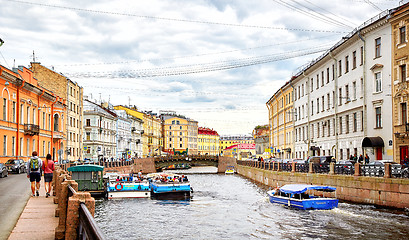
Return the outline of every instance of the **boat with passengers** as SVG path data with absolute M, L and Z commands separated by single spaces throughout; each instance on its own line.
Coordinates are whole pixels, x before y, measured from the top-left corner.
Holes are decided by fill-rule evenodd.
M 151 196 L 160 199 L 187 199 L 191 197 L 192 187 L 191 189 L 190 183 L 186 175 L 179 175 L 171 173 L 152 173 L 147 175 L 150 184 L 151 192 Z
M 141 179 L 131 174 L 122 174 L 112 173 L 107 175 L 107 199 L 124 198 L 149 198 L 151 195 L 151 191 L 149 182 L 143 178 Z
M 276 189 L 268 191 L 270 203 L 276 203 L 286 205 L 297 209 L 306 210 L 312 209 L 329 210 L 338 207 L 338 199 L 330 197 L 320 197 L 326 194 L 323 192 L 336 192 L 336 187 L 302 184 L 288 184 Z M 316 195 L 312 193 L 321 193 Z

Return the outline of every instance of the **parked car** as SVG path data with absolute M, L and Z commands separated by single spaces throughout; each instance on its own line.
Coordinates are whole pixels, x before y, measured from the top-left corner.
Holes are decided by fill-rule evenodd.
M 10 159 L 4 164 L 6 165 L 9 172 L 11 172 L 18 173 L 18 174 L 26 172 L 26 163 L 21 159 Z
M 335 160 L 333 156 L 311 156 L 307 159 L 307 163 L 311 162 L 314 163 L 319 163 L 323 164 L 324 163 L 328 163 L 328 164 L 332 162 L 335 162 Z
M 4 165 L 6 164 L 0 163 L 0 176 L 1 178 L 9 176 L 8 175 L 8 171 L 6 166 Z
M 348 160 L 339 160 L 335 165 L 335 173 L 340 174 L 348 174 L 350 175 L 354 173 L 355 172 L 354 163 L 352 161 Z
M 363 165 L 363 168 L 365 172 L 364 174 L 367 176 L 374 176 L 383 177 L 385 172 L 385 168 L 384 167 L 387 162 L 391 165 L 391 175 L 395 177 L 401 177 L 401 173 L 402 169 L 401 165 L 391 160 L 377 160 L 375 161 L 370 162 L 367 164 Z

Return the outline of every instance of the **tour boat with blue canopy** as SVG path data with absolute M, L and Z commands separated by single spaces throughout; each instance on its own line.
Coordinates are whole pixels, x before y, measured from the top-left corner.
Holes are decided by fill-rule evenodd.
M 151 189 L 151 195 L 158 199 L 186 199 L 190 198 L 192 190 L 190 183 L 185 175 L 180 175 L 168 173 L 152 173 L 147 176 L 149 180 Z
M 286 205 L 298 209 L 305 210 L 312 209 L 329 210 L 338 207 L 338 199 L 329 197 L 320 197 L 309 194 L 313 191 L 324 192 L 335 192 L 337 188 L 329 186 L 312 185 L 304 184 L 288 184 L 275 189 L 268 192 L 270 203 L 276 203 Z
M 139 179 L 136 177 L 125 174 L 121 175 L 117 174 L 115 176 L 111 174 L 108 179 L 107 186 L 107 199 L 124 198 L 149 198 L 151 195 L 151 191 L 150 186 L 148 181 Z

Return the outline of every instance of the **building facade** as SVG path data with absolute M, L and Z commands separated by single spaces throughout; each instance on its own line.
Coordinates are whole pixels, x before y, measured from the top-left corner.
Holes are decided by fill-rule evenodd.
M 163 147 L 162 125 L 162 121 L 160 117 L 156 113 L 148 112 L 143 112 L 143 132 L 142 136 L 143 148 L 143 157 L 159 156 Z
M 409 52 L 408 37 L 407 32 L 409 24 L 409 7 L 407 3 L 398 8 L 390 19 L 392 35 L 392 82 L 393 112 L 392 116 L 393 120 L 393 127 L 394 139 L 393 143 L 394 149 L 394 161 L 403 164 L 404 159 L 409 155 L 408 151 L 409 143 L 409 133 L 408 114 L 407 114 L 409 98 L 409 84 L 407 70 Z
M 270 125 L 264 125 L 262 126 L 257 126 L 253 131 L 253 135 L 255 146 L 255 150 L 256 156 L 261 156 L 263 155 L 268 157 L 271 156 L 271 151 L 269 139 L 270 127 Z
M 271 155 L 278 158 L 294 158 L 293 133 L 294 124 L 293 120 L 298 116 L 300 116 L 303 110 L 306 110 L 302 108 L 293 109 L 293 85 L 288 81 L 284 86 L 279 89 L 269 100 L 266 104 L 268 109 L 269 115 L 270 134 L 269 139 L 270 143 Z M 306 86 L 302 86 L 303 90 Z
M 190 155 L 189 148 L 189 132 L 188 130 L 189 122 L 187 118 L 183 116 L 174 114 L 161 114 L 160 116 L 162 120 L 163 138 L 163 151 L 169 153 L 182 152 L 187 151 Z
M 241 144 L 254 144 L 254 140 L 253 136 L 239 135 L 227 135 L 223 136 L 220 136 L 219 150 L 219 154 L 222 155 L 224 155 L 224 150 L 229 147 L 234 145 Z
M 0 110 L 0 133 L 2 141 L 0 162 L 4 162 L 11 158 L 16 159 L 18 158 L 27 161 L 31 156 L 33 151 L 37 151 L 40 158 L 45 158 L 46 155 L 50 153 L 54 161 L 61 161 L 64 157 L 65 141 L 66 137 L 65 122 L 65 118 L 66 106 L 63 98 L 48 90 L 40 86 L 32 71 L 30 69 L 20 66 L 18 68 L 11 70 L 0 65 L 0 86 L 2 97 L 2 107 Z
M 117 153 L 116 149 L 117 145 L 116 133 L 117 115 L 113 112 L 107 109 L 96 103 L 90 101 L 85 97 L 83 102 L 84 104 L 84 133 L 83 144 L 84 158 L 93 161 L 97 161 L 103 158 L 107 160 L 117 159 Z
M 294 87 L 294 108 L 297 114 L 294 125 L 295 131 L 294 137 L 295 153 L 295 158 L 305 158 L 316 155 L 333 155 L 337 160 L 348 159 L 353 155 L 368 154 L 371 160 L 386 159 L 392 159 L 392 123 L 391 112 L 392 106 L 390 81 L 391 55 L 389 47 L 391 43 L 390 32 L 391 28 L 388 22 L 390 11 L 386 11 L 366 22 L 345 37 L 325 53 L 302 70 L 292 79 L 291 83 Z
M 198 154 L 201 155 L 210 155 L 217 156 L 219 153 L 219 145 L 220 137 L 216 130 L 200 127 L 198 129 Z
M 66 101 L 67 106 L 65 115 L 67 115 L 65 125 L 67 139 L 66 140 L 66 147 L 64 150 L 64 158 L 70 161 L 74 161 L 79 159 L 83 159 L 82 153 L 83 123 L 83 88 L 66 77 L 44 66 L 37 62 L 32 62 L 30 68 L 33 72 L 35 77 L 38 81 L 39 85 L 52 91 L 59 96 L 63 97 Z

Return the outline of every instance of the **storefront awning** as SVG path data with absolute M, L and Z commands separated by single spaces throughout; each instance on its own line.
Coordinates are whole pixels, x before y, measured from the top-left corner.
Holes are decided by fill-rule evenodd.
M 321 149 L 318 147 L 312 146 L 311 145 L 310 150 L 314 151 L 318 151 Z
M 362 142 L 362 147 L 384 147 L 384 142 L 382 138 L 380 137 L 365 137 Z
M 290 152 L 291 152 L 291 148 L 284 148 L 283 151 Z

